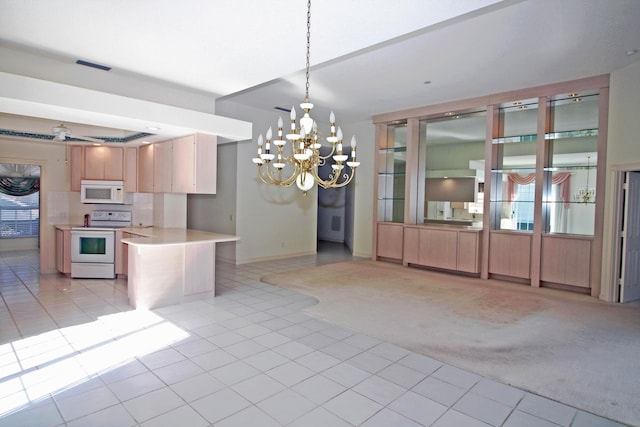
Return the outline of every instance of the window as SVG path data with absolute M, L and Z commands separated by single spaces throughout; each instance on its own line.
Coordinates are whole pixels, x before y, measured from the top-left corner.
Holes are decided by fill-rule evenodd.
M 0 193 L 0 238 L 38 237 L 39 233 L 39 192 L 34 193 L 26 196 L 11 196 L 6 194 Z

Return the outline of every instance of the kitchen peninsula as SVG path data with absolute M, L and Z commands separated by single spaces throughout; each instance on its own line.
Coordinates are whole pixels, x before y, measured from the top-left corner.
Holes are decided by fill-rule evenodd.
M 179 228 L 133 227 L 121 229 L 126 237 L 120 241 L 128 246 L 128 293 L 130 305 L 138 309 L 150 309 L 179 303 L 195 297 L 214 296 L 215 290 L 215 249 L 217 243 L 236 241 L 240 238 L 236 236 Z

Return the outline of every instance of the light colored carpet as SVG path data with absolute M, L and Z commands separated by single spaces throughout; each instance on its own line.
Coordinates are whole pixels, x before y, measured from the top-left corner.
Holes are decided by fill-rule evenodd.
M 308 309 L 308 313 L 331 322 L 429 356 L 444 362 L 599 415 L 633 425 L 640 425 L 640 306 L 607 303 L 585 295 L 491 280 L 483 280 L 424 270 L 389 263 L 362 260 L 327 265 L 293 272 L 267 275 L 261 280 L 274 285 L 294 289 L 317 298 L 320 303 Z

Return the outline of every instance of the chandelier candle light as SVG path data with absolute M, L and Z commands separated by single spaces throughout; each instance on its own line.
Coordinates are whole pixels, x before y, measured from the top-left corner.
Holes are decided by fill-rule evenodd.
M 330 135 L 325 139 L 330 145 L 330 152 L 325 156 L 321 155 L 320 151 L 322 147 L 316 122 L 311 118 L 309 113 L 313 107 L 309 100 L 310 50 L 310 18 L 311 0 L 307 1 L 306 83 L 306 89 L 304 101 L 300 106 L 304 113 L 298 126 L 296 122 L 296 109 L 292 107 L 290 115 L 290 131 L 284 136 L 282 116 L 278 121 L 277 139 L 273 140 L 273 132 L 271 126 L 266 133 L 266 141 L 259 134 L 258 141 L 257 156 L 252 159 L 258 167 L 258 176 L 263 183 L 274 185 L 288 187 L 295 183 L 306 194 L 316 183 L 323 188 L 336 188 L 343 187 L 351 182 L 360 163 L 356 159 L 356 140 L 354 135 L 350 142 L 351 150 L 350 157 L 343 152 L 342 131 L 336 124 L 333 110 L 330 115 Z M 332 170 L 326 179 L 322 179 L 318 173 L 318 168 L 324 165 L 329 159 L 333 159 Z M 343 172 L 345 164 L 349 167 L 351 173 Z M 290 149 L 285 153 L 286 142 L 290 142 Z M 291 166 L 285 171 L 287 164 Z M 275 149 L 270 146 L 273 142 Z

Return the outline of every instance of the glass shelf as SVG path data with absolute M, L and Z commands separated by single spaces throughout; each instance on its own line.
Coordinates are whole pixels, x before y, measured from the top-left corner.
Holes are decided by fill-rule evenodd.
M 548 140 L 564 139 L 582 137 L 596 137 L 600 134 L 597 128 L 595 129 L 591 129 L 577 130 L 558 132 L 553 132 L 545 134 L 545 139 Z
M 506 168 L 504 169 L 492 169 L 491 172 L 494 173 L 535 173 L 536 169 L 534 168 Z
M 492 143 L 495 144 L 515 143 L 536 142 L 537 140 L 537 134 L 533 134 L 531 135 L 522 135 L 503 137 L 496 138 L 492 139 Z
M 379 153 L 394 153 L 405 152 L 407 151 L 407 147 L 401 146 L 396 147 L 380 148 L 378 149 Z

